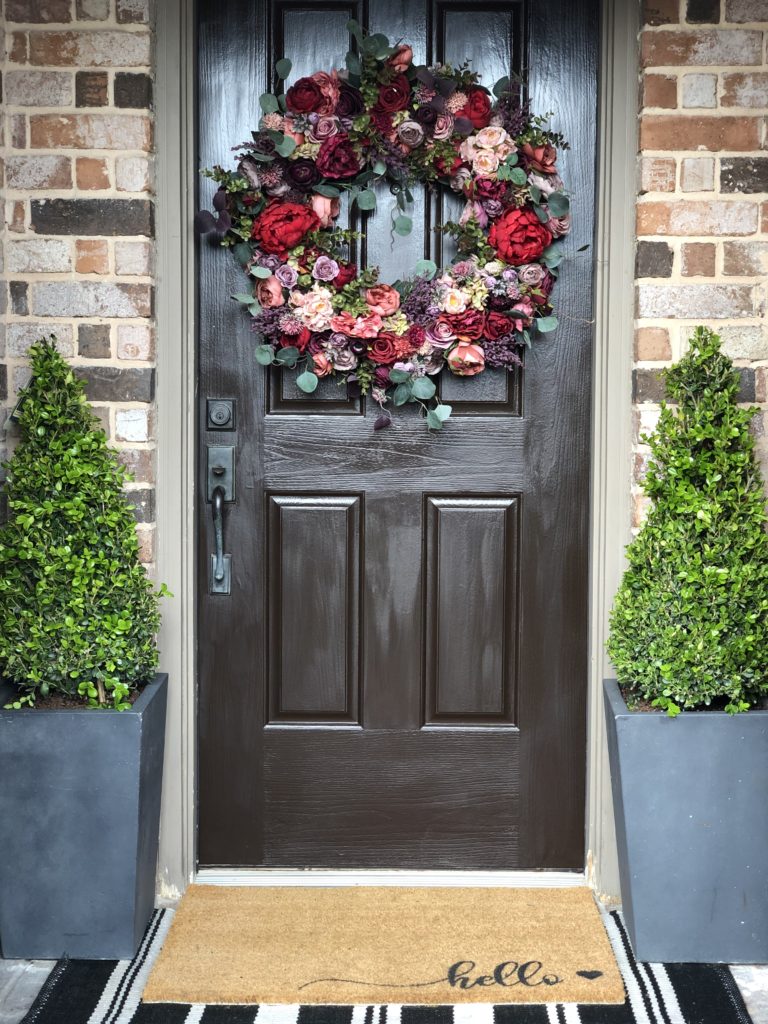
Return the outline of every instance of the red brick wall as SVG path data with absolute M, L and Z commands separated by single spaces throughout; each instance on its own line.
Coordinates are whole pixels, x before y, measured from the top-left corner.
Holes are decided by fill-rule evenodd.
M 136 477 L 131 489 L 145 561 L 154 561 L 154 465 L 153 408 L 154 390 L 152 138 L 152 45 L 148 0 L 4 0 L 5 58 L 3 64 L 3 182 L 6 217 L 3 278 L 7 303 L 0 346 L 0 405 L 11 405 L 28 372 L 25 357 L 30 344 L 41 335 L 56 333 L 62 351 L 87 381 L 87 392 L 108 432 Z
M 634 387 L 636 432 L 634 489 L 636 526 L 645 506 L 638 486 L 647 455 L 638 435 L 654 426 L 662 390 L 657 370 L 682 354 L 692 326 L 702 322 L 718 330 L 741 372 L 743 401 L 768 407 L 768 339 L 765 316 L 765 286 L 768 267 L 768 159 L 766 129 L 768 106 L 768 0 L 645 0 L 641 47 L 639 193 L 637 208 L 636 325 Z M 765 438 L 766 412 L 754 422 L 762 457 L 768 461 Z

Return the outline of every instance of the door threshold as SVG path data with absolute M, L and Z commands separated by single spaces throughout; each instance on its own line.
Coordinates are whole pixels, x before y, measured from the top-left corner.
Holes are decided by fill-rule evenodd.
M 301 869 L 206 868 L 196 871 L 195 884 L 231 886 L 340 886 L 467 887 L 564 888 L 589 885 L 584 871 L 503 871 L 356 869 Z

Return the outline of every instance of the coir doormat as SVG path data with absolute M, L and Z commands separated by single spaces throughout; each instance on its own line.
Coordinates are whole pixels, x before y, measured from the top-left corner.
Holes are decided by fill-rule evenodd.
M 729 968 L 721 965 L 645 964 L 635 962 L 619 913 L 604 918 L 628 996 L 622 1005 L 534 1004 L 474 1004 L 427 1006 L 405 1006 L 398 1004 L 346 1006 L 272 1005 L 215 1005 L 141 1002 L 141 996 L 155 957 L 165 938 L 173 912 L 159 909 L 150 924 L 137 957 L 131 961 L 62 961 L 58 963 L 23 1024 L 752 1024 Z
M 309 1004 L 410 1004 L 546 1002 L 623 1003 L 624 987 L 594 896 L 588 888 L 381 887 L 228 887 L 199 885 L 187 889 L 144 993 L 146 1002 Z

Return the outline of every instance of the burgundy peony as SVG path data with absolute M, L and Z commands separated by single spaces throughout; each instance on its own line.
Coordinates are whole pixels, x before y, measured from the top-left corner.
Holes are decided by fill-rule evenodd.
M 314 161 L 306 158 L 299 158 L 287 162 L 285 170 L 285 179 L 296 189 L 303 191 L 308 191 L 320 181 L 321 175 Z
M 466 118 L 471 122 L 474 129 L 479 130 L 489 125 L 491 114 L 491 102 L 488 94 L 482 87 L 474 86 L 467 90 L 468 101 L 456 114 L 457 118 Z
M 310 207 L 296 203 L 271 201 L 254 222 L 251 235 L 263 251 L 285 258 L 289 250 L 299 244 L 306 234 L 316 229 L 319 225 L 319 219 Z
M 339 179 L 354 177 L 360 170 L 360 161 L 347 135 L 340 134 L 330 138 L 323 142 L 316 158 L 317 167 L 321 174 L 328 178 Z
M 286 91 L 286 106 L 292 113 L 306 114 L 317 111 L 325 99 L 317 82 L 310 77 L 302 77 Z
M 485 312 L 471 307 L 459 314 L 443 314 L 439 319 L 449 325 L 458 340 L 465 341 L 474 341 L 483 336 L 485 323 Z
M 494 247 L 499 257 L 505 262 L 512 265 L 519 265 L 537 260 L 545 249 L 552 241 L 552 234 L 545 225 L 540 222 L 532 209 L 524 208 L 507 210 L 492 226 L 488 236 L 489 244 Z
M 406 74 L 399 74 L 390 83 L 380 87 L 379 94 L 375 109 L 387 113 L 394 113 L 406 109 L 409 103 L 411 94 L 411 87 Z
M 303 353 L 307 347 L 311 339 L 311 333 L 308 328 L 303 326 L 298 334 L 293 334 L 283 333 L 280 335 L 279 342 L 280 347 L 296 347 L 299 351 Z
M 332 283 L 338 291 L 357 277 L 357 266 L 354 264 L 345 264 L 341 263 L 339 267 L 339 272 Z
M 381 365 L 390 365 L 398 359 L 398 344 L 399 338 L 394 334 L 387 332 L 382 332 L 373 340 L 369 346 L 368 351 L 370 359 L 375 363 Z

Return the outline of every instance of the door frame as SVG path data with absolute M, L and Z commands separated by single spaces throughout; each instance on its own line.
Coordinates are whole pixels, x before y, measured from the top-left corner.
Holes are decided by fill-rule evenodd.
M 195 492 L 196 342 L 194 238 L 191 229 L 197 171 L 195 165 L 195 0 L 165 0 L 155 5 L 156 96 L 157 362 L 157 574 L 175 595 L 165 603 L 160 640 L 162 669 L 170 674 L 169 698 L 157 892 L 164 899 L 176 899 L 195 877 L 196 751 Z M 601 688 L 608 666 L 605 650 L 608 613 L 624 564 L 623 550 L 630 536 L 631 382 L 633 335 L 634 199 L 636 184 L 639 1 L 629 6 L 606 0 L 602 3 L 599 79 L 598 195 L 595 242 L 595 321 L 592 396 L 590 557 L 589 584 L 590 619 L 585 867 L 587 879 L 599 894 L 614 899 L 619 890 Z M 468 873 L 470 881 L 480 882 L 482 873 Z M 522 873 L 508 873 L 523 883 Z

